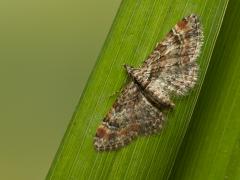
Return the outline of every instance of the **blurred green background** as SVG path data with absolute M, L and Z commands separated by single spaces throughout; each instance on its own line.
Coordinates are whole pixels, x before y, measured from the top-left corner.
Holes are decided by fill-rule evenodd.
M 85 84 L 106 37 L 121 0 L 94 0 L 88 1 L 78 0 L 61 0 L 57 1 L 51 0 L 38 0 L 34 1 L 26 0 L 2 0 L 0 3 L 0 80 L 1 84 L 0 101 L 0 139 L 1 143 L 0 160 L 0 179 L 11 180 L 36 180 L 44 179 L 77 104 Z

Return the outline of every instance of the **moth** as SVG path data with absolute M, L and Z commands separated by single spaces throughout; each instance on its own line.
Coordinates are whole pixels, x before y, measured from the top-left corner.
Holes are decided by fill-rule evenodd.
M 196 15 L 192 14 L 184 18 L 174 26 L 162 41 L 158 43 L 153 51 L 140 67 L 136 68 L 126 65 L 124 66 L 129 77 L 130 81 L 121 92 L 119 96 L 96 131 L 96 134 L 94 138 L 94 146 L 97 151 L 101 151 L 116 150 L 130 143 L 132 140 L 141 135 L 148 135 L 156 133 L 161 130 L 166 119 L 165 112 L 168 110 L 173 109 L 175 105 L 171 98 L 174 96 L 182 96 L 187 94 L 188 91 L 194 87 L 198 79 L 199 66 L 196 61 L 203 43 L 203 34 L 199 19 Z

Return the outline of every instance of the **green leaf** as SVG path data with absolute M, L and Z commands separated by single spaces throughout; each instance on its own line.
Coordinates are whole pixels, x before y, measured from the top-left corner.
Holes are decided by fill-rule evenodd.
M 240 15 L 239 11 L 240 7 L 240 1 L 230 1 L 229 4 L 221 31 L 215 47 L 212 59 L 200 94 L 199 99 L 192 118 L 189 130 L 183 143 L 174 168 L 173 179 L 192 179 L 196 180 L 209 179 L 226 179 L 235 180 L 240 179 L 240 118 L 239 114 L 240 106 L 240 25 Z
M 82 96 L 53 163 L 46 179 L 147 179 L 166 179 L 169 175 L 171 170 L 180 145 L 184 137 L 186 131 L 198 97 L 212 53 L 225 11 L 228 0 L 183 0 L 179 1 L 175 0 L 123 0 L 110 32 Z M 149 55 L 156 43 L 163 38 L 170 29 L 181 19 L 192 13 L 199 15 L 204 28 L 205 40 L 199 62 L 201 69 L 201 73 L 198 85 L 190 95 L 176 100 L 176 108 L 168 114 L 168 120 L 163 130 L 160 134 L 139 138 L 134 142 L 119 151 L 98 153 L 93 149 L 93 139 L 97 127 L 117 97 L 110 97 L 123 87 L 127 77 L 122 65 L 127 64 L 136 66 L 141 64 L 145 58 Z

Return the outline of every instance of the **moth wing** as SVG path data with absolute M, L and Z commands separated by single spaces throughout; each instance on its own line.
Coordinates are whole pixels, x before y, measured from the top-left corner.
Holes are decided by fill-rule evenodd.
M 164 39 L 164 40 L 157 44 L 156 48 L 154 50 L 150 55 L 141 68 L 133 68 L 127 71 L 142 87 L 149 91 L 161 91 L 167 94 L 185 95 L 196 83 L 198 76 L 198 70 L 199 68 L 196 60 L 199 55 L 200 51 L 203 41 L 203 33 L 197 16 L 193 14 L 189 16 L 184 18 L 173 27 Z
M 129 143 L 139 135 L 143 134 L 147 135 L 156 132 L 161 129 L 164 118 L 162 113 L 147 100 L 141 92 L 138 86 L 135 83 L 131 82 L 123 89 L 118 98 L 109 112 L 101 124 L 98 128 L 94 140 L 94 145 L 96 149 L 100 151 L 107 150 L 114 150 L 119 148 Z
M 196 15 L 192 14 L 192 15 L 185 17 L 174 26 L 160 43 L 158 43 L 153 51 L 144 63 L 142 67 L 147 66 L 152 66 L 152 65 L 160 67 L 176 65 L 183 65 L 189 63 L 195 62 L 199 54 L 203 41 L 203 34 L 199 19 Z

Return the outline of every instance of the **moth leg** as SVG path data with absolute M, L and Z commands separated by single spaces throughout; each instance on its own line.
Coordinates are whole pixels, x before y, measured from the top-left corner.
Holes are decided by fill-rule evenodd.
M 116 91 L 110 95 L 109 94 L 109 98 L 112 98 L 118 95 L 118 94 L 122 91 L 118 90 Z

